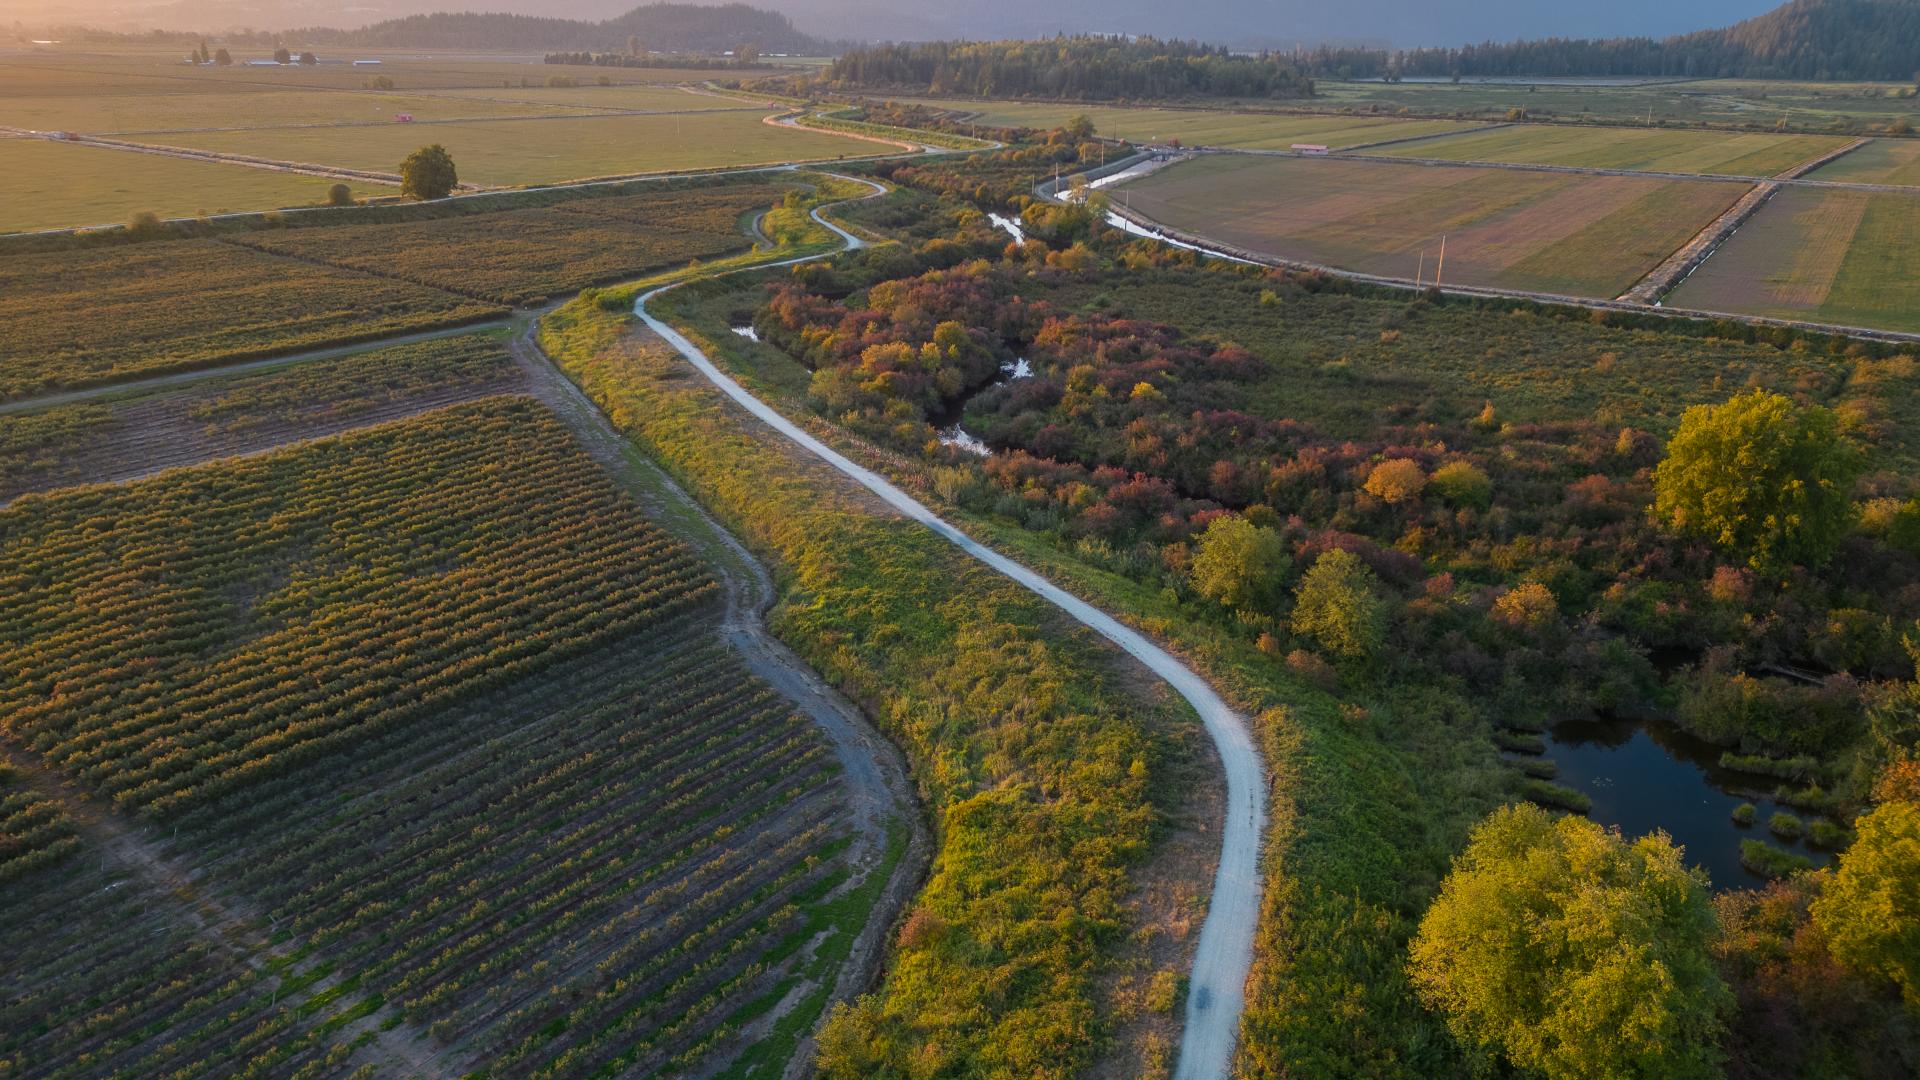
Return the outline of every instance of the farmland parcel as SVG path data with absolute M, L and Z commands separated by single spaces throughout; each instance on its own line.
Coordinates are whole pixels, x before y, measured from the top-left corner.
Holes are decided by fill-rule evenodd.
M 1285 149 L 1295 142 L 1311 142 L 1336 148 L 1465 130 L 1479 125 L 1458 122 L 1341 116 L 1322 116 L 1268 112 L 1239 112 L 951 99 L 899 99 L 976 115 L 977 123 L 995 126 L 1053 128 L 1083 114 L 1093 121 L 1098 134 L 1143 143 L 1178 140 L 1184 144 L 1251 149 Z
M 21 397 L 51 388 L 98 384 L 241 359 L 470 322 L 505 313 L 505 308 L 412 283 L 280 257 L 212 239 L 17 255 L 0 262 L 0 322 L 9 328 L 0 345 L 0 398 Z M 69 306 L 75 294 L 88 297 L 83 317 Z
M 731 1026 L 755 1000 L 830 981 L 850 911 L 863 918 L 839 790 L 823 739 L 714 635 L 716 581 L 689 549 L 653 527 L 544 410 L 526 398 L 495 398 L 244 461 L 220 462 L 121 487 L 95 486 L 31 498 L 0 512 L 9 560 L 32 579 L 0 605 L 11 670 L 0 731 L 43 763 L 25 780 L 0 757 L 0 800 L 26 844 L 1 861 L 0 944 L 15 959 L 0 1006 L 0 1065 L 31 1075 L 233 1075 L 247 1067 L 291 1075 L 415 1071 L 421 1061 L 572 1077 L 689 1063 L 740 1049 Z M 34 791 L 52 788 L 44 764 L 126 809 L 170 816 L 166 845 L 128 830 L 117 854 L 111 825 L 80 829 L 93 857 L 38 869 L 75 845 L 73 823 Z M 191 905 L 162 882 L 194 879 Z
M 221 163 L 135 153 L 35 139 L 0 139 L 0 232 L 121 224 L 140 211 L 152 211 L 169 218 L 209 213 L 252 211 L 322 204 L 335 180 Z M 361 196 L 396 193 L 393 186 L 356 180 L 349 186 Z
M 240 235 L 236 241 L 264 251 L 396 277 L 491 302 L 518 304 L 567 293 L 598 282 L 750 247 L 741 217 L 771 205 L 784 189 L 766 184 L 721 184 L 703 189 L 669 189 L 632 196 L 575 199 L 552 206 L 419 222 L 255 232 Z
M 1789 187 L 1780 193 L 1667 298 L 1670 306 L 1904 331 L 1920 331 L 1920 194 L 1912 195 Z
M 1920 139 L 1876 139 L 1810 174 L 1814 180 L 1858 183 L 1920 186 Z
M 766 124 L 759 113 L 713 111 L 683 115 L 587 116 L 572 118 L 437 124 L 425 129 L 400 124 L 369 128 L 286 128 L 261 131 L 196 133 L 153 137 L 147 142 L 388 173 L 424 142 L 442 143 L 452 154 L 463 181 L 487 185 L 523 185 L 585 178 L 859 156 L 873 152 L 874 145 L 838 136 Z
M 0 502 L 24 493 L 95 481 L 120 481 L 172 467 L 271 448 L 518 387 L 522 380 L 497 333 L 485 331 L 194 382 L 144 395 L 109 395 L 105 400 L 77 402 L 8 416 L 0 423 Z
M 1447 238 L 1445 282 L 1580 296 L 1615 297 L 1734 202 L 1747 189 L 1742 184 L 1394 165 L 1386 163 L 1222 155 L 1179 164 L 1126 187 L 1120 199 L 1158 222 L 1270 256 L 1397 278 L 1434 280 L 1443 235 Z
M 1531 124 L 1456 135 L 1380 150 L 1383 155 L 1416 158 L 1739 176 L 1769 177 L 1844 146 L 1851 140 L 1843 137 L 1804 135 L 1745 134 L 1707 131 L 1535 125 Z
M 568 115 L 579 111 L 520 100 L 504 100 L 496 96 L 466 97 L 346 90 L 286 90 L 270 92 L 177 93 L 24 96 L 0 102 L 0 125 L 97 134 L 196 129 L 261 128 L 302 125 L 394 123 L 397 115 L 406 114 L 417 121 L 515 116 L 524 117 Z M 508 91 L 491 91 L 489 95 L 505 95 Z

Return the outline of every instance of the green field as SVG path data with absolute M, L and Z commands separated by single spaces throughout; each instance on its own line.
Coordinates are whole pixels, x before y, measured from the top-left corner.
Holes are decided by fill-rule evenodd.
M 201 212 L 250 211 L 320 204 L 335 180 L 249 167 L 29 139 L 0 139 L 0 232 L 124 223 L 135 212 L 151 210 L 165 217 L 193 216 Z M 359 195 L 393 194 L 396 188 L 356 179 L 349 186 Z
M 1383 155 L 1403 157 L 1742 176 L 1771 176 L 1842 146 L 1848 141 L 1839 137 L 1732 133 L 1679 130 L 1523 125 L 1453 136 L 1381 150 Z
M 289 90 L 263 93 L 141 93 L 127 94 L 23 96 L 0 100 L 0 124 L 47 131 L 107 133 L 213 128 L 262 128 L 310 124 L 348 124 L 391 123 L 397 114 L 410 114 L 417 120 L 563 115 L 578 111 L 539 103 L 447 95 L 346 90 Z
M 1787 187 L 1666 299 L 1669 306 L 1904 331 L 1920 331 L 1920 195 L 1883 194 Z
M 577 292 L 580 288 L 749 248 L 753 243 L 742 226 L 743 219 L 776 203 L 788 189 L 769 184 L 710 183 L 698 188 L 675 188 L 635 196 L 574 199 L 557 205 L 418 222 L 248 232 L 233 242 L 302 260 L 397 278 L 486 301 L 518 305 Z
M 1624 291 L 1736 200 L 1746 188 L 1740 184 L 1400 165 L 1342 160 L 1216 155 L 1168 168 L 1126 186 L 1115 198 L 1167 225 L 1272 256 L 1397 278 L 1433 280 L 1442 236 L 1448 237 L 1445 282 L 1573 295 L 1613 297 Z
M 601 86 L 589 80 L 576 87 L 466 88 L 435 91 L 428 96 L 444 100 L 461 100 L 619 110 L 656 111 L 678 111 L 752 108 L 752 102 L 684 90 L 674 86 L 654 85 L 623 85 Z
M 1523 108 L 1533 117 L 1611 123 L 1647 123 L 1650 119 L 1709 125 L 1772 128 L 1783 119 L 1792 130 L 1833 131 L 1836 125 L 1882 126 L 1897 117 L 1920 120 L 1920 99 L 1905 96 L 1912 84 L 1868 83 L 1820 83 L 1743 80 L 1620 79 L 1545 79 L 1510 82 L 1405 81 L 1401 83 L 1321 81 L 1317 84 L 1321 106 L 1409 111 L 1423 115 L 1500 119 L 1511 108 Z
M 874 151 L 872 145 L 842 137 L 767 125 L 757 113 L 717 112 L 707 115 L 622 116 L 439 124 L 430 127 L 318 128 L 186 134 L 152 140 L 170 145 L 369 170 L 394 171 L 406 155 L 426 143 L 439 142 L 451 152 L 464 182 L 505 186 L 555 182 L 581 178 L 864 156 Z
M 1906 139 L 1876 139 L 1810 174 L 1810 178 L 1819 180 L 1877 184 L 1920 185 L 1920 140 Z
M 316 49 L 322 63 L 314 66 L 247 67 L 245 60 L 270 58 L 271 48 L 230 47 L 236 63 L 229 67 L 190 67 L 183 63 L 186 47 L 116 48 L 102 46 L 97 49 L 43 49 L 0 59 L 0 99 L 17 96 L 266 92 L 297 89 L 361 90 L 377 77 L 392 79 L 397 91 L 464 88 L 545 87 L 550 77 L 568 77 L 588 86 L 604 76 L 617 85 L 698 83 L 714 77 L 715 71 L 691 69 L 618 69 L 573 65 L 548 65 L 525 55 L 449 54 L 442 58 L 422 58 L 414 50 Z M 357 68 L 343 61 L 364 58 L 381 60 L 377 68 Z
M 1116 107 L 1068 103 L 988 102 L 947 99 L 897 99 L 908 102 L 978 114 L 976 122 L 996 126 L 1057 127 L 1082 113 L 1092 119 L 1099 134 L 1139 142 L 1179 141 L 1184 144 L 1252 149 L 1284 149 L 1296 142 L 1314 142 L 1338 148 L 1468 129 L 1474 125 L 1437 121 L 1256 112 Z

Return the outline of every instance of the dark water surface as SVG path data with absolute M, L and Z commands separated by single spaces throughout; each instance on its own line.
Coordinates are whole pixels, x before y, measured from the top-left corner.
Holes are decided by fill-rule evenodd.
M 1750 838 L 1771 842 L 1824 865 L 1832 856 L 1804 844 L 1782 840 L 1767 831 L 1766 822 L 1775 811 L 1788 811 L 1810 823 L 1810 815 L 1761 796 L 1782 784 L 1778 779 L 1732 772 L 1719 767 L 1720 750 L 1666 724 L 1609 719 L 1561 723 L 1546 733 L 1549 757 L 1559 765 L 1558 783 L 1592 797 L 1591 820 L 1617 828 L 1629 838 L 1664 829 L 1684 850 L 1688 862 L 1706 869 L 1716 890 L 1753 887 L 1766 881 L 1740 865 L 1740 841 Z M 1745 801 L 1757 808 L 1755 825 L 1734 824 L 1732 810 Z

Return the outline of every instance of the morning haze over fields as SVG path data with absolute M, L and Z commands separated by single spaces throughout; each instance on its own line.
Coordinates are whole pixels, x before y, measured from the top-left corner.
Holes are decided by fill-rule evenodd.
M 770 7 L 593 0 L 451 12 L 432 0 L 0 0 L 0 956 L 0 1074 L 7 1077 L 1156 1078 L 1908 1078 L 1920 1073 L 1920 0 L 1292 5 L 785 0 Z

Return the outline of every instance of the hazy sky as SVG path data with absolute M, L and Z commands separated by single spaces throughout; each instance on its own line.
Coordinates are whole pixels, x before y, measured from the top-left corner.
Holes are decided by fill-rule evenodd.
M 903 38 L 1034 35 L 1065 31 L 1114 31 L 1190 37 L 1239 44 L 1345 39 L 1398 45 L 1447 44 L 1521 37 L 1665 34 L 1726 24 L 1765 11 L 1781 0 L 1328 0 L 850 0 L 746 0 L 790 14 L 802 29 L 837 38 Z M 496 10 L 602 19 L 644 0 L 0 0 L 0 20 L 78 20 L 121 24 L 129 19 L 183 28 L 220 28 L 237 25 L 275 28 L 304 25 L 358 25 L 393 15 L 432 10 Z

